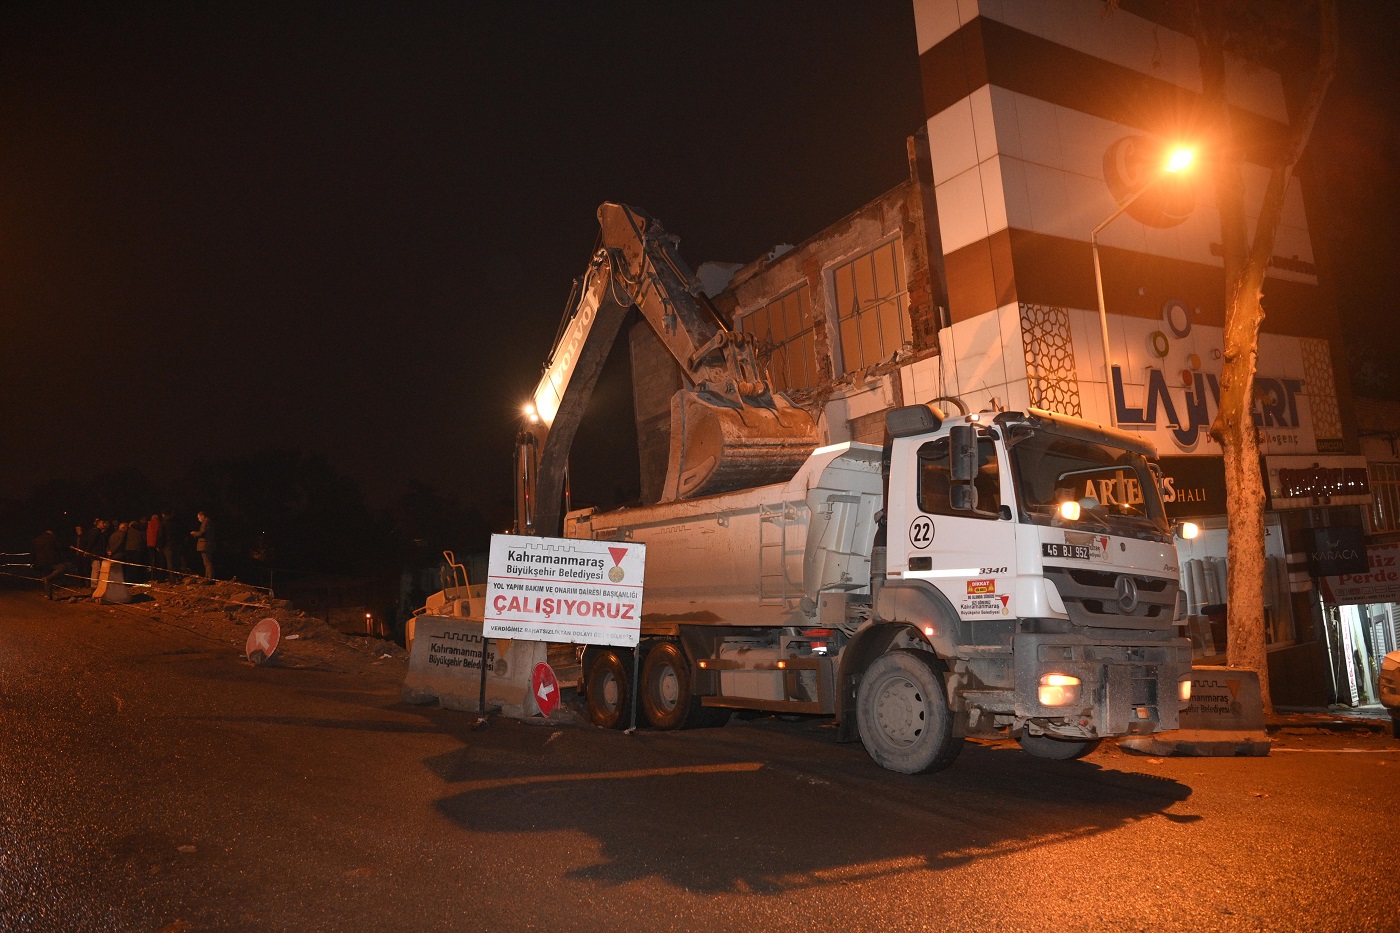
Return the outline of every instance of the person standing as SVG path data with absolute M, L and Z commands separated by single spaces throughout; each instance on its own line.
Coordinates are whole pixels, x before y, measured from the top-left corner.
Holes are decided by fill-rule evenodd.
M 119 561 L 124 550 L 128 523 L 121 522 L 119 523 L 112 523 L 110 535 L 108 539 L 106 553 L 109 558 Z
M 196 539 L 196 548 L 202 559 L 204 566 L 204 578 L 213 580 L 213 554 L 215 546 L 214 524 L 206 512 L 201 511 L 196 514 L 200 524 L 198 529 L 189 533 Z
M 184 536 L 179 535 L 180 528 L 172 511 L 166 510 L 161 513 L 161 533 L 163 558 L 169 579 L 175 582 L 177 570 L 185 573 L 188 569 L 188 565 L 184 558 L 183 551 L 185 544 Z
M 144 522 L 139 518 L 128 523 L 123 549 L 122 559 L 128 566 L 125 572 L 126 583 L 146 583 L 145 562 L 145 553 L 146 543 Z
M 155 512 L 147 521 L 145 530 L 146 540 L 146 553 L 151 571 L 152 582 L 162 576 L 161 571 L 164 564 L 164 553 L 162 545 L 162 538 L 164 530 L 160 514 Z
M 100 563 L 107 550 L 107 546 L 110 535 L 110 525 L 105 519 L 96 518 L 79 545 L 84 554 L 80 555 L 79 566 L 88 566 L 91 578 L 95 579 L 96 572 L 100 570 Z M 85 565 L 84 561 L 91 561 Z
M 66 548 L 62 545 L 54 531 L 50 529 L 44 532 L 33 541 L 32 550 L 32 568 L 40 574 L 46 598 L 53 600 L 54 582 L 69 571 L 71 567 L 67 560 Z

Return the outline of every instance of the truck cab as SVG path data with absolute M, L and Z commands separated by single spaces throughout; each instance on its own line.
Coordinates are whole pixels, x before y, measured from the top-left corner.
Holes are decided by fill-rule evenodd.
M 1190 645 L 1177 628 L 1181 615 L 1176 554 L 1148 445 L 1129 434 L 1049 412 L 977 413 L 946 419 L 924 405 L 891 411 L 886 523 L 887 571 L 874 596 L 875 623 L 913 625 L 939 660 L 956 734 L 1009 729 L 1029 751 L 1052 757 L 1078 757 L 1094 747 L 1101 737 L 1176 728 L 1180 706 L 1189 687 Z

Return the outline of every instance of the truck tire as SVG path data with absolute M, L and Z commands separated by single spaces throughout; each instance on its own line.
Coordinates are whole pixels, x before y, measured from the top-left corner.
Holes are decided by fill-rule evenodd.
M 597 654 L 588 672 L 586 683 L 586 695 L 589 718 L 593 724 L 602 728 L 615 729 L 625 728 L 630 715 L 630 657 L 615 649 L 604 649 Z
M 647 719 L 654 728 L 662 730 L 685 729 L 700 702 L 692 691 L 692 679 L 688 661 L 678 643 L 666 641 L 656 644 L 647 654 L 641 670 L 640 704 Z
M 1023 731 L 1018 739 L 1023 750 L 1036 757 L 1051 760 L 1076 760 L 1082 758 L 1096 750 L 1101 743 L 1101 739 L 1079 741 L 1058 739 L 1044 734 L 1036 735 Z
M 963 739 L 955 734 L 937 658 L 926 652 L 898 648 L 877 658 L 862 675 L 857 694 L 857 727 L 862 743 L 873 760 L 887 769 L 909 774 L 925 773 L 944 769 L 954 761 L 961 750 Z

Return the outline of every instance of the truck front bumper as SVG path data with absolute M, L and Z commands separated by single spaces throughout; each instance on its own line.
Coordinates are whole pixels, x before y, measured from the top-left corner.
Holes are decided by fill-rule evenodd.
M 1179 721 L 1181 681 L 1190 679 L 1192 646 L 1186 637 L 1157 642 L 1143 642 L 1140 637 L 1114 638 L 1060 634 L 1016 634 L 1012 641 L 1016 689 L 1015 715 L 1018 721 L 1031 723 L 1040 731 L 1064 738 L 1090 738 L 1147 733 L 1178 728 Z

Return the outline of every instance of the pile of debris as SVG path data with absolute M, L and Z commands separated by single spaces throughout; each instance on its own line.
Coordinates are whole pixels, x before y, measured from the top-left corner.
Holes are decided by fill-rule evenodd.
M 153 619 L 237 645 L 241 653 L 252 626 L 268 618 L 276 619 L 282 636 L 276 657 L 284 663 L 316 661 L 382 664 L 407 662 L 405 648 L 386 638 L 348 635 L 331 627 L 322 619 L 294 609 L 288 600 L 275 598 L 268 590 L 232 581 L 210 581 L 194 578 L 173 582 L 161 582 L 134 588 L 135 596 L 123 609 L 150 615 Z M 74 600 L 91 600 L 91 593 L 70 596 Z

